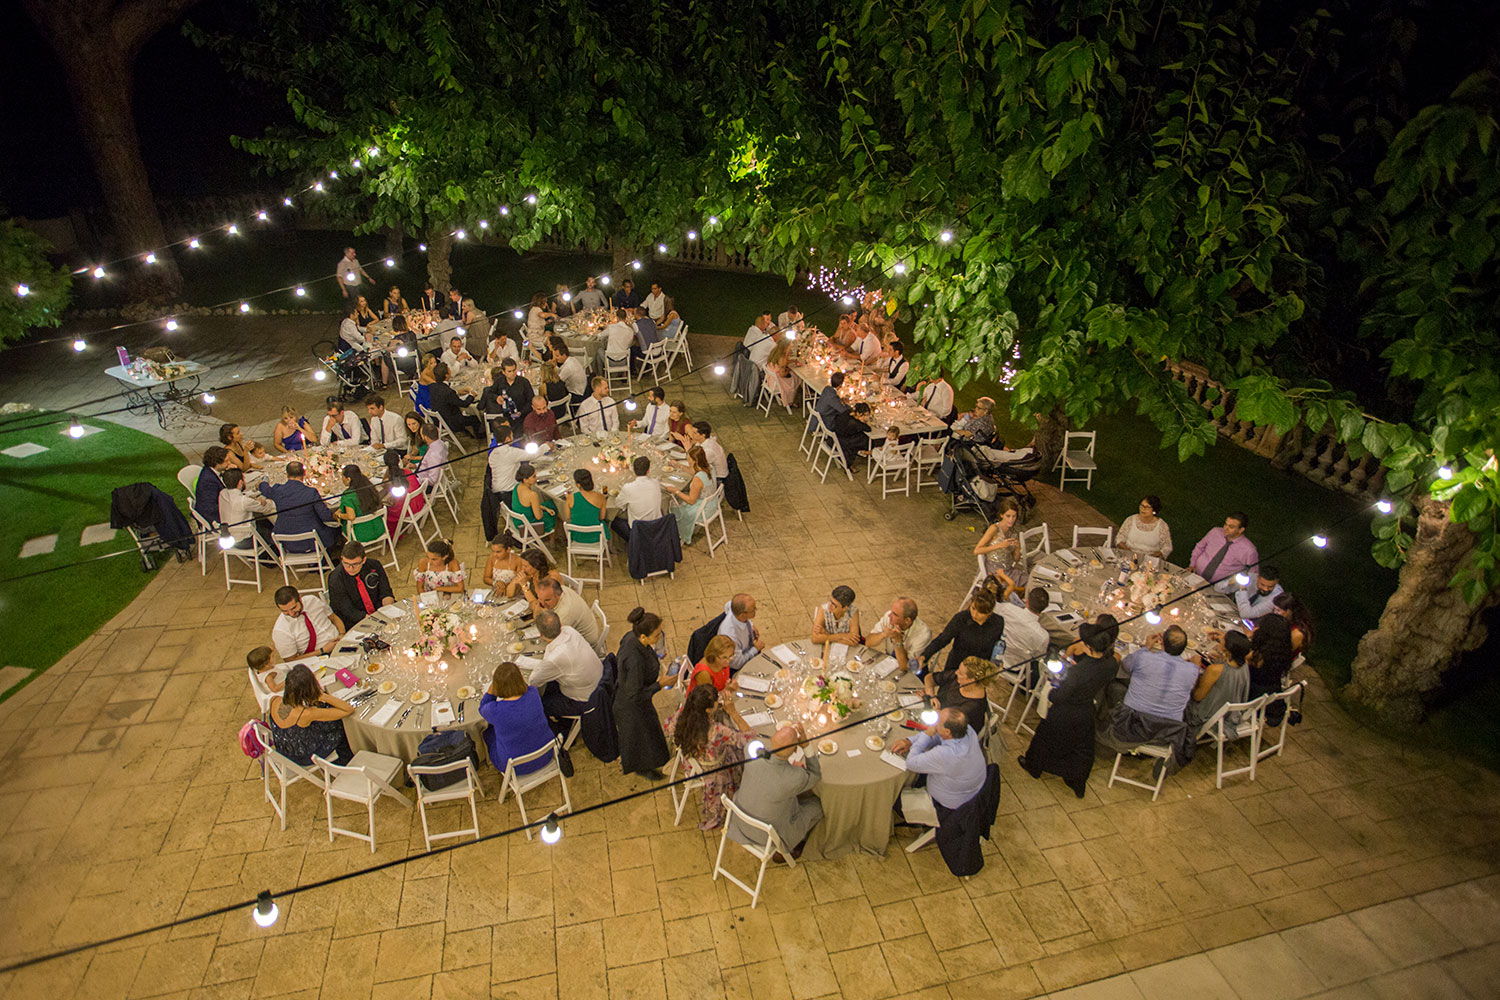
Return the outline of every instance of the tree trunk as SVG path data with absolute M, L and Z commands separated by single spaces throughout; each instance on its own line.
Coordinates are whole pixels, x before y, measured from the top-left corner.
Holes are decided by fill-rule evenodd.
M 404 252 L 404 228 L 399 221 L 386 229 L 385 238 L 385 244 L 386 256 L 396 260 L 399 262 Z
M 1344 693 L 1371 706 L 1393 723 L 1411 724 L 1420 721 L 1431 698 L 1441 686 L 1443 676 L 1463 654 L 1482 645 L 1487 633 L 1480 614 L 1500 600 L 1500 593 L 1492 592 L 1474 608 L 1448 582 L 1471 552 L 1476 541 L 1467 526 L 1450 521 L 1447 504 L 1423 496 L 1414 503 L 1418 517 L 1415 537 L 1399 576 L 1398 588 L 1388 601 L 1376 627 L 1362 638 L 1352 664 L 1352 679 Z
M 60 36 L 39 21 L 64 69 L 80 131 L 102 191 L 120 256 L 158 250 L 156 265 L 125 264 L 130 297 L 142 301 L 162 299 L 180 293 L 183 280 L 173 255 L 159 250 L 167 243 L 144 165 L 132 110 L 133 82 L 131 55 L 114 39 L 109 23 L 88 26 L 94 29 Z
M 1062 407 L 1058 405 L 1046 412 L 1034 414 L 1038 422 L 1035 438 L 1035 447 L 1041 459 L 1041 468 L 1044 472 L 1052 468 L 1063 449 L 1068 423 Z
M 618 283 L 628 278 L 635 282 L 638 276 L 637 272 L 631 267 L 631 263 L 638 258 L 637 249 L 629 244 L 623 237 L 611 237 L 612 258 L 611 273 L 613 282 Z
M 451 268 L 450 257 L 453 244 L 453 235 L 444 227 L 439 231 L 430 231 L 428 238 L 428 279 L 436 293 L 441 297 L 446 298 L 451 284 Z

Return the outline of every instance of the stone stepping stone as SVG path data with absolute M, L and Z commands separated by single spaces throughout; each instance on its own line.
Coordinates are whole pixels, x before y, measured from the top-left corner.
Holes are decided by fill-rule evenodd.
M 13 666 L 4 666 L 0 671 L 0 692 L 5 692 L 30 676 L 32 672 L 30 669 Z
M 46 452 L 49 448 L 30 442 L 23 443 L 4 449 L 0 453 L 15 458 L 25 458 Z
M 88 546 L 113 541 L 118 531 L 106 523 L 87 526 L 81 534 L 80 546 Z
M 31 539 L 25 542 L 22 547 L 19 555 L 22 559 L 53 552 L 59 537 L 56 533 Z

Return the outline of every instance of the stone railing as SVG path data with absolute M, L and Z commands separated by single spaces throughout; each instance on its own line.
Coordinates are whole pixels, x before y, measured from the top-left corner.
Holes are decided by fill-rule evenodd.
M 685 265 L 710 269 L 753 272 L 757 270 L 745 253 L 728 250 L 716 244 L 706 244 L 700 240 L 685 243 L 676 250 L 666 255 L 654 254 L 655 258 Z M 606 239 L 601 246 L 593 247 L 569 242 L 557 237 L 545 237 L 532 249 L 565 253 L 588 252 L 608 254 L 613 252 L 612 242 Z
M 1192 363 L 1169 363 L 1168 369 L 1187 389 L 1192 398 L 1209 411 L 1219 403 L 1224 407 L 1222 417 L 1211 417 L 1220 435 L 1240 446 L 1270 460 L 1274 467 L 1295 472 L 1323 486 L 1369 500 L 1380 496 L 1386 472 L 1377 459 L 1368 454 L 1356 460 L 1339 440 L 1331 423 L 1315 432 L 1300 426 L 1285 437 L 1269 427 L 1258 426 L 1238 417 L 1234 393 L 1209 377 L 1205 369 Z M 1216 400 L 1209 398 L 1209 387 L 1219 390 Z

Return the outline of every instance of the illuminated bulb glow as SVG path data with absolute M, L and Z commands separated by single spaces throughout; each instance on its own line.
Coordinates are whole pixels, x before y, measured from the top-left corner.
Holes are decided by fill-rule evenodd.
M 715 364 L 713 367 L 714 374 L 721 376 L 725 374 L 726 369 L 723 364 Z
M 179 323 L 174 319 L 168 319 L 165 325 L 166 330 L 171 331 L 177 331 Z
M 268 220 L 268 213 L 263 210 L 257 213 L 257 219 L 263 222 Z
M 351 162 L 351 167 L 357 169 L 361 166 L 361 161 L 357 158 Z
M 73 341 L 72 347 L 76 352 L 83 352 L 87 347 L 87 342 L 82 338 L 78 338 Z
M 427 252 L 427 245 L 424 243 L 419 243 L 419 252 Z
M 216 396 L 210 392 L 204 392 L 202 395 L 202 399 L 205 404 L 210 405 L 216 402 Z
M 25 297 L 29 295 L 31 291 L 28 284 L 21 283 L 16 286 L 16 293 L 18 297 Z
M 529 205 L 533 205 L 537 204 L 537 196 L 534 194 L 529 194 L 525 196 L 525 200 Z
M 668 253 L 668 248 L 666 244 L 658 244 L 657 247 L 658 252 L 664 254 Z
M 235 545 L 235 541 L 227 524 L 221 525 L 218 540 L 218 544 L 221 549 L 226 550 L 232 549 Z
M 250 306 L 248 302 L 242 302 L 239 307 L 242 314 L 250 312 Z
M 953 233 L 948 230 L 943 230 L 940 234 L 939 238 L 941 242 L 946 243 L 944 244 L 951 242 L 953 238 Z
M 321 181 L 315 183 L 313 187 L 315 191 L 321 192 L 324 190 L 323 185 Z
M 564 291 L 561 295 L 561 300 L 564 302 L 570 302 L 572 298 L 570 292 Z
M 279 910 L 268 890 L 260 894 L 256 905 L 252 911 L 253 919 L 258 926 L 265 928 L 275 924 L 279 916 Z
M 533 441 L 527 443 L 524 449 L 527 454 L 537 454 L 539 450 L 539 445 Z
M 388 268 L 392 268 L 395 266 L 395 262 L 393 258 L 386 258 L 384 263 Z
M 636 270 L 640 270 L 642 266 L 641 262 L 638 260 L 633 260 L 631 263 L 632 268 Z
M 848 295 L 844 295 L 841 299 L 842 304 L 846 306 L 850 306 L 854 303 L 854 299 Z
M 233 235 L 237 235 L 239 231 L 235 224 L 230 224 L 227 228 L 228 234 Z
M 1322 534 L 1314 534 L 1311 538 L 1312 543 L 1317 547 L 1321 549 L 1326 547 L 1328 543 L 1328 540 L 1326 536 Z
M 556 814 L 550 814 L 540 833 L 540 837 L 543 842 L 549 844 L 555 844 L 560 840 L 562 833 L 560 826 L 557 821 Z
M 940 717 L 938 711 L 930 708 L 921 712 L 920 718 L 924 725 L 931 726 L 936 725 Z
M 189 241 L 190 248 L 197 249 L 201 247 L 200 241 L 196 238 L 194 238 Z
M 389 491 L 391 496 L 397 498 L 403 497 L 407 490 L 406 485 L 399 483 L 394 483 L 390 485 Z
M 690 241 L 696 241 L 698 237 L 698 234 L 696 230 L 689 230 L 687 234 L 687 239 Z
M 457 240 L 462 240 L 466 238 L 466 232 L 461 229 L 454 234 Z
M 351 284 L 355 284 L 358 280 L 358 275 L 356 271 L 350 270 L 352 271 L 347 272 L 345 276 L 346 283 Z
M 499 207 L 499 214 L 503 216 L 507 216 L 511 213 L 507 205 L 503 205 Z
M 295 294 L 300 297 L 305 296 L 306 292 L 305 288 L 301 286 L 297 286 L 295 290 Z
M 520 320 L 524 319 L 524 314 L 522 310 L 518 309 L 513 311 L 513 315 L 515 319 Z
M 397 358 L 406 358 L 409 354 L 408 348 L 404 345 L 400 345 L 395 352 Z
M 1060 660 L 1055 659 L 1047 661 L 1046 666 L 1049 673 L 1058 674 L 1062 673 L 1063 665 Z
M 788 340 L 793 340 L 797 339 L 797 331 L 794 329 L 788 329 L 785 333 L 785 338 Z
M 711 215 L 708 219 L 708 225 L 717 225 L 719 221 L 718 217 Z
M 902 261 L 897 261 L 893 266 L 893 272 L 898 275 L 906 274 L 907 269 L 906 264 Z
M 1156 608 L 1150 608 L 1145 614 L 1145 618 L 1147 622 L 1153 625 L 1159 624 L 1161 620 L 1161 616 L 1159 612 Z
M 145 255 L 144 262 L 147 264 L 154 264 L 157 259 L 155 253 L 149 253 Z
M 83 438 L 84 434 L 84 428 L 75 418 L 70 424 L 68 431 L 69 436 L 75 439 Z
M 624 408 L 628 411 L 633 411 L 637 409 L 637 405 L 634 399 L 628 399 L 624 401 Z
M 1380 499 L 1375 505 L 1378 511 L 1382 514 L 1390 514 L 1393 509 L 1393 504 L 1387 499 Z
M 1454 474 L 1452 468 L 1446 464 L 1437 468 L 1437 474 L 1440 479 L 1447 480 L 1451 480 Z M 96 271 L 96 277 L 100 275 Z
M 335 169 L 335 171 L 330 171 L 329 178 L 332 179 L 338 179 L 338 173 Z
M 601 275 L 600 282 L 602 285 L 607 286 L 611 283 L 611 277 L 609 274 Z
M 96 266 L 93 271 L 92 274 L 95 279 L 100 279 L 104 278 L 106 273 L 104 268 L 101 266 Z
M 326 371 L 320 368 L 314 371 L 313 376 L 314 380 L 322 382 L 326 379 L 327 375 Z
M 288 207 L 293 206 L 293 200 L 289 197 L 285 197 L 283 200 L 283 204 Z
M 367 156 L 371 158 L 376 158 L 379 153 L 379 148 L 373 146 L 367 149 Z
M 489 225 L 487 220 L 481 219 L 478 226 L 482 229 L 487 229 Z
M 749 742 L 746 747 L 747 759 L 755 759 L 764 751 L 765 746 L 763 741 L 757 739 Z
M 1235 582 L 1242 587 L 1248 586 L 1250 582 L 1250 577 L 1248 573 L 1242 571 L 1235 575 Z

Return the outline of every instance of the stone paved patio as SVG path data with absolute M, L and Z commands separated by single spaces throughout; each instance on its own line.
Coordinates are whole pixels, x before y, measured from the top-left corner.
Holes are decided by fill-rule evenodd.
M 0 977 L 3 997 L 635 998 L 1024 997 L 1090 983 L 1076 996 L 1303 996 L 1338 987 L 1348 996 L 1492 996 L 1500 918 L 1496 837 L 1500 784 L 1489 772 L 1369 733 L 1337 709 L 1316 680 L 1285 757 L 1265 762 L 1255 783 L 1232 781 L 1216 792 L 1207 759 L 1169 780 L 1159 803 L 1133 788 L 1105 789 L 1099 768 L 1083 801 L 1054 779 L 1033 782 L 1015 765 L 1016 737 L 1000 757 L 1004 797 L 983 873 L 960 883 L 932 850 L 906 855 L 912 832 L 901 829 L 887 857 L 856 856 L 768 871 L 761 907 L 708 876 L 718 836 L 699 834 L 689 816 L 676 828 L 666 792 L 569 820 L 556 847 L 518 837 L 471 847 L 283 900 L 281 923 L 261 931 L 242 910 Z M 82 943 L 421 851 L 420 820 L 387 801 L 378 806 L 379 852 L 346 838 L 328 843 L 319 796 L 304 784 L 289 790 L 290 828 L 281 832 L 262 798 L 259 767 L 239 753 L 234 734 L 256 710 L 242 671 L 244 651 L 265 641 L 275 612 L 269 591 L 222 590 L 217 563 L 205 579 L 194 564 L 166 566 L 126 611 L 0 709 L 0 962 Z M 742 523 L 730 516 L 728 558 L 691 548 L 675 579 L 636 587 L 617 562 L 601 602 L 614 623 L 639 601 L 664 615 L 674 650 L 737 589 L 758 595 L 763 631 L 773 639 L 803 633 L 810 609 L 835 583 L 852 583 L 867 608 L 909 593 L 933 624 L 952 612 L 973 575 L 974 519 L 944 523 L 940 494 L 883 500 L 862 482 L 812 480 L 795 452 L 800 426 L 785 416 L 766 419 L 726 398 L 720 385 L 689 382 L 668 392 L 714 422 L 746 471 L 754 510 Z M 573 803 L 584 806 L 643 786 L 578 752 Z M 1081 499 L 1039 486 L 1042 518 L 1068 534 L 1073 523 L 1104 523 Z M 472 567 L 482 547 L 476 505 L 481 464 L 463 465 L 469 484 L 456 546 Z M 488 770 L 479 822 L 489 832 L 519 821 L 514 805 L 496 806 L 497 777 Z

